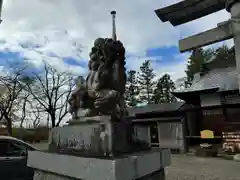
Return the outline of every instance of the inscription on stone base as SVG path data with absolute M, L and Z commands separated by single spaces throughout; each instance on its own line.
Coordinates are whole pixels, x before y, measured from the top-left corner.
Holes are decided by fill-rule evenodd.
M 64 150 L 68 155 L 71 150 L 76 152 L 76 150 L 81 154 L 89 156 L 93 155 L 94 156 L 109 155 L 124 152 L 128 152 L 130 148 L 131 129 L 129 129 L 130 123 L 125 121 L 111 121 L 110 117 L 103 116 L 101 117 L 96 117 L 88 119 L 76 121 L 71 122 L 70 125 L 62 127 L 53 128 L 50 134 L 49 143 L 49 150 L 51 151 L 55 150 L 55 152 L 59 152 L 59 150 Z

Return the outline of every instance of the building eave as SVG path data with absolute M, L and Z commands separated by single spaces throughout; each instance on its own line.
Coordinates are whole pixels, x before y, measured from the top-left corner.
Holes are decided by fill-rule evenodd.
M 180 91 L 172 92 L 172 94 L 178 98 L 183 100 L 187 103 L 197 105 L 200 103 L 200 94 L 209 93 L 211 93 L 218 92 L 219 88 L 213 88 L 209 89 L 205 89 L 192 91 Z
M 192 93 L 196 94 L 205 93 L 210 93 L 219 91 L 219 87 L 215 87 L 213 88 L 205 89 L 195 90 L 185 89 L 187 90 L 176 91 L 172 92 L 172 94 L 177 95 L 181 94 L 185 94 L 188 93 L 186 94 Z
M 162 22 L 166 22 L 168 21 L 174 26 L 180 25 L 205 16 L 223 9 L 225 9 L 225 0 L 185 0 L 167 7 L 155 10 L 156 15 L 157 15 Z
M 144 106 L 145 107 L 139 107 L 131 108 L 130 107 L 128 111 L 130 112 L 129 117 L 146 116 L 152 114 L 150 115 L 157 114 L 165 115 L 167 114 L 176 113 L 184 106 L 185 102 L 177 102 L 173 103 L 157 104 L 152 104 Z

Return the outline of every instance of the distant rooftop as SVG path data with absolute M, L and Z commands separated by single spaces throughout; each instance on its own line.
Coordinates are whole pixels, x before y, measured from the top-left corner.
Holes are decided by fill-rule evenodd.
M 151 104 L 144 106 L 140 107 L 136 107 L 128 108 L 129 116 L 133 116 L 143 114 L 155 112 L 159 113 L 163 113 L 167 112 L 176 111 L 181 108 L 184 104 L 184 102 L 174 102 L 176 103 L 171 103 L 155 104 Z
M 206 74 L 202 76 L 198 75 L 195 76 L 192 83 L 191 87 L 183 90 L 179 90 L 174 92 L 175 93 L 182 93 L 198 91 L 209 90 L 225 91 L 234 90 L 238 89 L 238 85 L 237 76 L 236 67 L 228 67 L 226 68 L 214 69 L 210 71 Z
M 162 22 L 166 22 L 168 21 L 174 26 L 180 25 L 205 16 L 223 9 L 225 9 L 225 4 L 226 0 L 185 0 L 167 7 L 155 10 L 155 12 Z

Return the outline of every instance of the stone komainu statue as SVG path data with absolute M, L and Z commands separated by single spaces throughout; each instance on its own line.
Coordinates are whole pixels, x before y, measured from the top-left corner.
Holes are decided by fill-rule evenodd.
M 124 95 L 126 82 L 125 65 L 125 49 L 121 41 L 115 40 L 108 38 L 99 38 L 95 40 L 95 41 L 90 54 L 89 68 L 89 72 L 83 87 L 77 89 L 73 92 L 71 97 L 69 101 L 70 105 L 71 113 L 76 112 L 79 108 L 84 109 L 88 109 L 85 116 L 110 115 L 115 118 L 120 119 L 124 115 L 126 111 L 125 106 Z

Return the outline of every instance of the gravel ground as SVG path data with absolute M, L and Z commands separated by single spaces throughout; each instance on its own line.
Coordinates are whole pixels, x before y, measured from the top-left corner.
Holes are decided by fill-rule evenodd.
M 48 143 L 46 142 L 43 142 L 39 143 L 33 144 L 35 147 L 41 150 L 47 150 L 48 146 Z
M 204 158 L 192 156 L 178 155 L 172 155 L 172 164 L 170 167 L 166 168 L 166 180 L 240 180 L 240 162 L 236 162 L 232 160 L 228 160 L 216 158 Z

